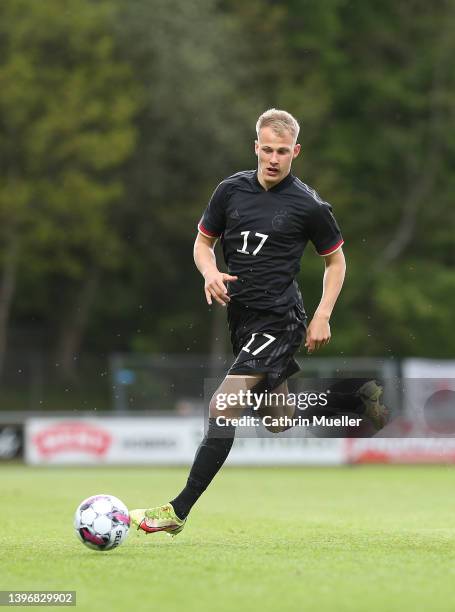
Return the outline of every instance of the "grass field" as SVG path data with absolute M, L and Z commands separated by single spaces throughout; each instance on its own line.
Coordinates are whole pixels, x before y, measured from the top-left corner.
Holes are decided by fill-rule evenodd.
M 52 469 L 5 466 L 0 468 L 1 521 L 0 590 L 76 589 L 79 610 L 129 611 L 279 611 L 451 611 L 455 609 L 455 469 L 446 467 L 375 467 L 327 469 L 224 469 L 195 508 L 185 529 L 175 540 L 164 534 L 144 535 L 131 531 L 125 544 L 112 552 L 101 553 L 88 550 L 76 539 L 72 526 L 73 512 L 80 501 L 91 494 L 105 492 L 118 496 L 130 507 L 166 502 L 184 483 L 186 469 Z

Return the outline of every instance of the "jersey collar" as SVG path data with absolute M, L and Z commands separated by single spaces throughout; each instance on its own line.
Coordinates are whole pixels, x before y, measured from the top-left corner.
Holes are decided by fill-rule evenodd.
M 254 176 L 255 182 L 260 191 L 269 192 L 279 192 L 283 190 L 291 184 L 294 180 L 294 176 L 290 171 L 285 178 L 273 187 L 266 191 L 258 180 L 257 171 L 256 169 Z

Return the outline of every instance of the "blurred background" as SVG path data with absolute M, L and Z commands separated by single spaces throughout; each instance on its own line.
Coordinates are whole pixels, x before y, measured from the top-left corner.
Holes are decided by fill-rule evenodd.
M 318 355 L 320 372 L 349 371 L 353 359 L 362 371 L 400 373 L 404 358 L 426 358 L 441 363 L 455 355 L 453 325 L 455 242 L 455 70 L 455 1 L 318 0 L 128 0 L 2 0 L 0 7 L 0 409 L 5 415 L 34 414 L 150 411 L 190 413 L 203 407 L 203 377 L 222 375 L 231 360 L 224 310 L 206 307 L 201 279 L 192 262 L 192 248 L 198 221 L 215 186 L 227 175 L 256 165 L 253 147 L 256 117 L 268 107 L 286 108 L 300 120 L 302 152 L 292 170 L 332 204 L 343 231 L 348 268 L 347 281 L 332 321 L 333 341 Z M 320 298 L 323 263 L 308 247 L 299 279 L 308 313 L 312 313 Z

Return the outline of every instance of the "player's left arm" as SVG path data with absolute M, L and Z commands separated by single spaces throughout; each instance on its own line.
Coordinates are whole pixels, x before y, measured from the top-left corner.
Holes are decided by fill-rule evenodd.
M 329 342 L 331 337 L 330 324 L 330 318 L 344 281 L 346 266 L 344 254 L 341 247 L 335 252 L 325 256 L 325 270 L 323 280 L 323 290 L 321 300 L 308 327 L 305 344 L 308 353 L 311 353 Z

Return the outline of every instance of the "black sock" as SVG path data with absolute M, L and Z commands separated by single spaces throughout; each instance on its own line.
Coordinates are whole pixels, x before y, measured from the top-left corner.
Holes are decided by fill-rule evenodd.
M 170 502 L 179 518 L 182 519 L 186 518 L 193 506 L 205 490 L 224 463 L 230 451 L 233 444 L 235 433 L 235 427 L 230 425 L 222 426 L 216 425 L 216 418 L 210 418 L 209 423 L 208 430 L 196 453 L 195 458 L 188 477 L 187 484 L 178 496 Z

